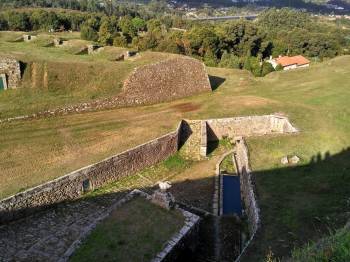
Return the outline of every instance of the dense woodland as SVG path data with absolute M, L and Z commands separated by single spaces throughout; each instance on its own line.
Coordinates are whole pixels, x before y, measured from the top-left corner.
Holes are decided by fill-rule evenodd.
M 301 54 L 314 60 L 320 60 L 348 53 L 350 31 L 333 23 L 321 22 L 307 13 L 291 9 L 270 9 L 262 13 L 256 21 L 239 20 L 224 22 L 197 22 L 183 19 L 180 15 L 166 11 L 166 6 L 158 5 L 158 1 L 153 1 L 148 4 L 134 9 L 129 5 L 114 6 L 112 16 L 104 12 L 86 12 L 58 9 L 8 9 L 0 13 L 0 30 L 27 31 L 55 31 L 72 30 L 81 32 L 81 38 L 97 42 L 102 45 L 112 45 L 133 48 L 141 51 L 150 50 L 182 54 L 202 59 L 209 66 L 215 66 L 233 68 L 243 68 L 249 70 L 256 76 L 263 76 L 274 70 L 269 63 L 263 62 L 270 56 Z M 80 5 L 85 1 L 79 1 Z

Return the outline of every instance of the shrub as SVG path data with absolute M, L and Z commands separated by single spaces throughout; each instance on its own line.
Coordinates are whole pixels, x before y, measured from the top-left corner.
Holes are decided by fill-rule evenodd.
M 125 36 L 121 35 L 117 36 L 113 39 L 113 45 L 119 47 L 126 47 L 128 46 L 128 42 Z

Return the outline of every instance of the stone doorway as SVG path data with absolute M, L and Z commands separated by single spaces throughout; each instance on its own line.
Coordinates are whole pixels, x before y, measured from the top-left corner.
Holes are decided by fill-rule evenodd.
M 6 90 L 7 88 L 7 79 L 5 74 L 0 74 L 0 91 L 2 90 Z

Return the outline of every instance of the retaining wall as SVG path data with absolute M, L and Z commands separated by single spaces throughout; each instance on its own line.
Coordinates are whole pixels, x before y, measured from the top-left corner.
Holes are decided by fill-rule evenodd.
M 206 120 L 208 128 L 207 132 L 208 134 L 208 141 L 214 141 L 219 140 L 226 137 L 233 138 L 237 136 L 242 136 L 246 137 L 253 136 L 259 136 L 271 134 L 275 134 L 292 133 L 297 132 L 297 129 L 292 126 L 289 121 L 287 117 L 280 116 L 276 115 L 265 115 L 263 116 L 258 116 L 238 117 L 232 118 L 214 119 Z
M 236 142 L 234 154 L 234 158 L 237 172 L 239 173 L 240 177 L 241 194 L 244 204 L 245 212 L 248 218 L 248 226 L 250 234 L 250 238 L 244 247 L 239 256 L 235 261 L 239 261 L 254 238 L 260 225 L 260 210 L 257 201 L 255 191 L 255 187 L 249 163 L 249 152 L 246 144 L 244 138 L 237 138 Z
M 2 73 L 6 75 L 8 83 L 8 88 L 17 88 L 19 85 L 21 80 L 21 76 L 20 63 L 16 60 L 11 58 L 1 57 L 0 58 L 0 74 Z
M 251 234 L 255 233 L 259 225 L 260 221 L 259 209 L 257 203 L 254 191 L 254 186 L 252 178 L 251 170 L 249 164 L 248 148 L 247 147 L 244 138 L 239 138 L 241 139 L 236 140 L 235 152 L 234 154 L 237 171 L 240 175 L 242 197 L 245 205 L 245 211 L 248 217 L 250 232 Z
M 181 148 L 181 153 L 185 158 L 189 159 L 198 160 L 201 158 L 200 154 L 202 142 L 202 138 L 201 133 L 202 130 L 201 121 L 193 120 L 195 121 L 185 120 L 183 122 L 181 133 L 181 140 L 185 142 L 184 143 Z
M 166 159 L 173 154 L 177 152 L 180 139 L 180 135 L 181 123 L 176 131 L 172 132 L 161 137 L 114 156 L 92 165 L 83 168 L 49 182 L 27 190 L 5 199 L 0 202 L 0 223 L 9 221 L 23 217 L 41 208 L 67 200 L 75 199 L 82 195 L 85 191 L 97 188 L 107 183 L 117 180 L 122 177 L 127 176 Z

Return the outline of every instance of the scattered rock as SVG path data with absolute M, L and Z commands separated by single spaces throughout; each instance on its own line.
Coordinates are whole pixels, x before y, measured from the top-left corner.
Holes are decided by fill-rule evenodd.
M 298 156 L 294 155 L 294 156 L 290 158 L 290 163 L 292 164 L 296 164 L 300 162 L 300 158 Z
M 288 158 L 287 156 L 283 157 L 281 160 L 281 164 L 286 165 L 289 163 Z

